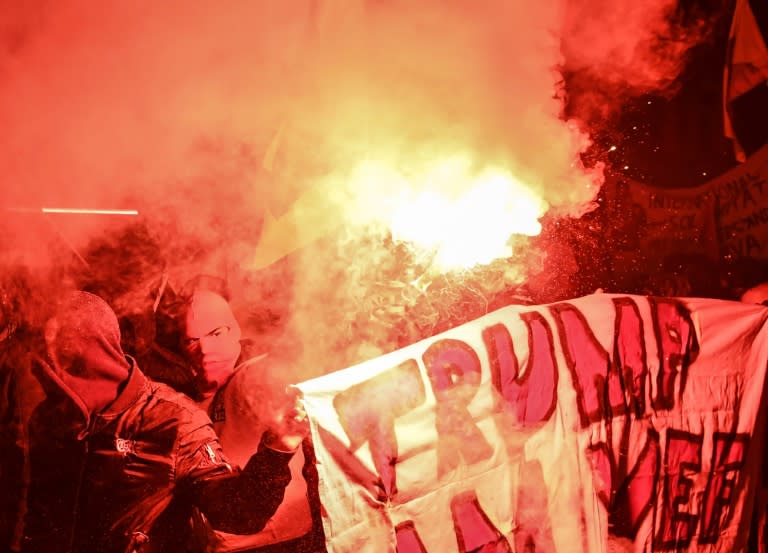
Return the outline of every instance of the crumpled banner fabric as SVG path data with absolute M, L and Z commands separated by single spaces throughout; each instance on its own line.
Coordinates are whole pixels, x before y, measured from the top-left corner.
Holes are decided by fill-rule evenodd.
M 717 300 L 596 294 L 555 304 L 507 307 L 449 331 L 378 358 L 301 384 L 316 451 L 328 551 L 337 552 L 451 553 L 468 551 L 571 552 L 645 551 L 746 552 L 753 513 L 760 511 L 765 413 L 763 397 L 768 348 L 765 324 L 768 307 Z

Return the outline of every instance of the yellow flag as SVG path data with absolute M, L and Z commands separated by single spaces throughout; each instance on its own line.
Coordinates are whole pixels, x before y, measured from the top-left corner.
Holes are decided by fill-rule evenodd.
M 288 136 L 291 132 L 291 119 L 300 120 L 302 114 L 293 110 L 279 125 L 262 159 L 262 168 L 275 179 L 274 185 L 286 187 L 287 193 L 281 196 L 280 207 L 290 205 L 287 211 L 278 208 L 267 211 L 261 238 L 253 257 L 252 268 L 259 269 L 269 265 L 329 233 L 340 223 L 334 215 L 340 199 L 334 196 L 334 186 L 328 181 L 307 183 L 307 186 L 295 182 L 281 183 L 281 164 L 290 165 L 302 162 L 290 157 L 295 148 L 287 147 L 294 137 Z M 307 40 L 305 47 L 309 50 L 322 44 L 325 36 L 331 36 L 347 25 L 354 25 L 364 12 L 366 0 L 312 0 Z

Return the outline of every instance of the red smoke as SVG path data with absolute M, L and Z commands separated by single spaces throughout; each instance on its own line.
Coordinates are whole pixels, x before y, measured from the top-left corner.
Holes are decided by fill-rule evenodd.
M 144 5 L 114 0 L 94 4 L 74 1 L 13 3 L 0 14 L 0 208 L 76 207 L 134 208 L 165 249 L 178 280 L 202 270 L 228 277 L 244 303 L 257 294 L 251 259 L 258 246 L 264 217 L 292 216 L 279 233 L 305 248 L 298 254 L 299 269 L 291 270 L 295 300 L 293 327 L 311 358 L 326 358 L 329 370 L 344 360 L 322 355 L 333 341 L 317 340 L 317 322 L 329 329 L 347 328 L 349 321 L 371 319 L 370 298 L 377 295 L 399 317 L 408 302 L 430 319 L 428 307 L 378 284 L 398 281 L 409 289 L 421 270 L 380 238 L 381 228 L 370 228 L 365 207 L 381 205 L 380 191 L 350 178 L 362 161 L 372 160 L 404 175 L 416 174 L 422 165 L 461 153 L 479 169 L 500 165 L 537 193 L 550 207 L 550 216 L 578 216 L 592 208 L 602 178 L 600 167 L 584 167 L 579 157 L 589 144 L 587 121 L 563 121 L 562 64 L 638 92 L 673 81 L 688 39 L 670 32 L 670 2 L 556 2 L 370 1 L 157 2 Z M 18 245 L 29 234 L 40 234 L 60 251 L 81 252 L 96 236 L 103 238 L 106 218 L 27 215 L 7 217 L 5 233 Z M 482 275 L 481 283 L 449 275 L 437 286 L 416 282 L 415 298 L 443 289 L 447 292 L 430 305 L 447 307 L 466 292 L 484 302 L 508 282 L 518 282 L 528 268 L 501 267 Z M 525 264 L 541 255 L 533 251 L 517 260 Z M 294 200 L 310 198 L 305 204 L 291 211 Z M 121 226 L 124 220 L 112 218 L 107 226 Z M 24 245 L 27 260 L 33 247 Z

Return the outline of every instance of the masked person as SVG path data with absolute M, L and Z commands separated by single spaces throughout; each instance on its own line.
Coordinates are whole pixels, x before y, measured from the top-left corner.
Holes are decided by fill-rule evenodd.
M 42 350 L 31 356 L 32 373 L 45 396 L 34 404 L 24 401 L 30 396 L 29 383 L 14 388 L 14 401 L 0 405 L 1 436 L 17 433 L 10 447 L 24 447 L 24 501 L 17 503 L 12 535 L 0 548 L 5 551 L 60 553 L 108 553 L 156 551 L 181 551 L 187 536 L 166 534 L 163 520 L 172 503 L 190 516 L 194 506 L 215 526 L 233 532 L 254 532 L 263 528 L 281 502 L 291 477 L 288 463 L 307 432 L 306 424 L 290 419 L 265 431 L 255 454 L 238 470 L 225 456 L 207 415 L 185 396 L 146 378 L 133 359 L 122 353 L 118 320 L 109 306 L 97 296 L 84 292 L 69 293 L 45 326 Z M 7 489 L 6 474 L 0 474 L 0 489 Z
M 264 355 L 242 360 L 241 329 L 227 300 L 216 292 L 201 289 L 194 292 L 186 306 L 183 324 L 183 348 L 194 371 L 198 404 L 207 410 L 220 437 L 223 449 L 235 464 L 244 463 L 256 449 L 261 435 L 284 410 L 283 405 L 291 405 L 294 400 L 286 390 L 285 375 L 270 369 L 271 361 Z M 317 491 L 317 477 L 311 444 L 307 440 L 290 462 L 292 479 L 286 490 L 284 501 L 262 531 L 251 535 L 237 535 L 213 528 L 204 513 L 198 511 L 193 519 L 194 534 L 201 550 L 217 552 L 303 553 L 325 550 Z

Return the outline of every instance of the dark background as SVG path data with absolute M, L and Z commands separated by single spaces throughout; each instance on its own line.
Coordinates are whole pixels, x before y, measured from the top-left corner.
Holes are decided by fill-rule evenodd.
M 617 98 L 615 89 L 607 91 L 599 76 L 565 72 L 568 95 L 567 113 L 584 121 L 595 143 L 583 157 L 586 165 L 605 162 L 606 174 L 619 180 L 623 177 L 651 186 L 665 188 L 683 188 L 701 186 L 738 165 L 732 141 L 724 134 L 723 89 L 724 70 L 728 61 L 728 39 L 737 0 L 679 0 L 674 16 L 680 29 L 695 30 L 701 38 L 687 51 L 684 68 L 671 86 L 650 94 L 634 95 L 629 91 Z M 572 287 L 565 293 L 575 296 L 596 290 L 657 295 L 718 297 L 725 299 L 738 299 L 744 290 L 768 279 L 768 251 L 750 258 L 735 259 L 718 255 L 718 259 L 685 254 L 673 259 L 659 259 L 654 252 L 638 251 L 634 263 L 628 264 L 616 261 L 616 252 L 632 250 L 626 246 L 637 239 L 639 222 L 628 216 L 618 221 L 616 213 L 622 213 L 621 205 L 608 207 L 602 193 L 596 210 L 572 223 L 556 222 L 547 228 L 547 234 L 568 240 L 577 258 L 578 274 L 569 279 Z M 747 157 L 768 142 L 768 83 L 764 82 L 730 104 L 731 123 Z M 749 0 L 764 39 L 768 43 L 768 1 Z M 612 101 L 617 107 L 606 114 L 595 115 L 594 97 L 602 94 L 607 106 Z M 558 272 L 558 260 L 553 259 L 548 272 Z
M 607 158 L 610 169 L 640 182 L 662 187 L 688 187 L 703 184 L 737 164 L 732 143 L 724 134 L 723 111 L 723 73 L 726 62 L 728 37 L 736 0 L 680 0 L 677 14 L 680 24 L 686 27 L 699 26 L 703 29 L 702 41 L 688 51 L 686 65 L 678 80 L 676 92 L 664 95 L 652 94 L 627 99 L 621 110 L 608 119 L 589 122 L 596 140 L 595 150 L 604 152 L 614 144 L 618 149 Z M 733 124 L 743 148 L 748 154 L 760 148 L 768 138 L 768 86 L 759 86 L 731 104 Z M 750 4 L 764 35 L 768 34 L 768 3 L 763 0 L 751 0 Z M 576 90 L 573 102 L 577 104 L 580 96 Z

